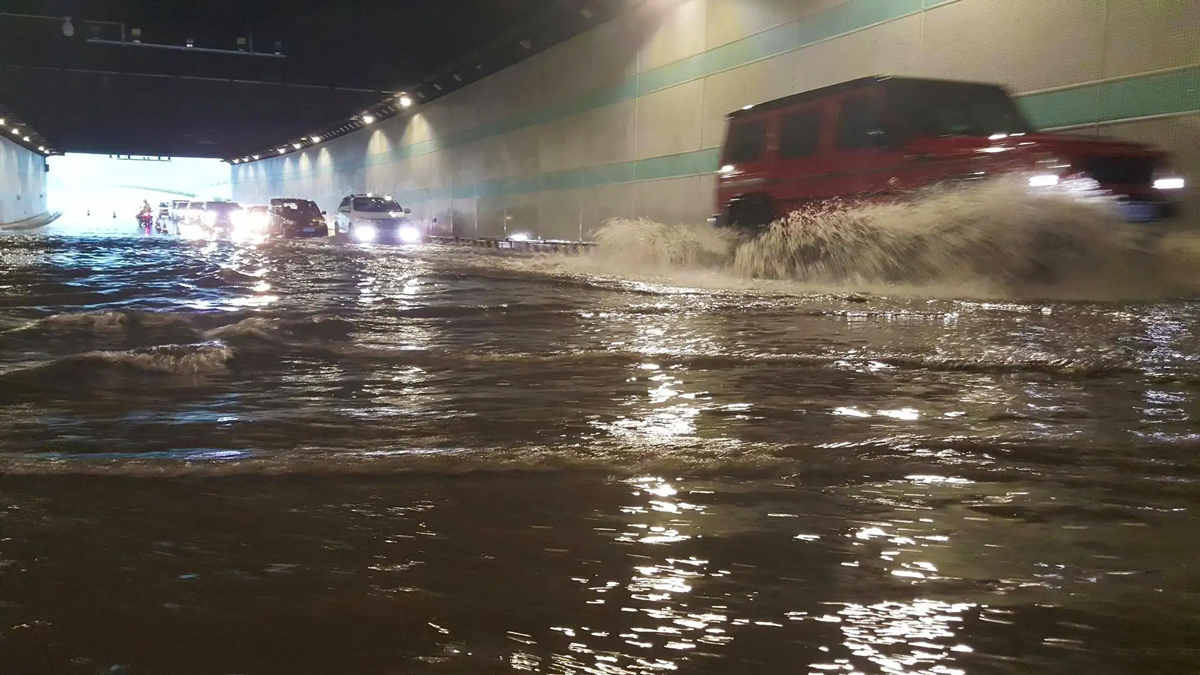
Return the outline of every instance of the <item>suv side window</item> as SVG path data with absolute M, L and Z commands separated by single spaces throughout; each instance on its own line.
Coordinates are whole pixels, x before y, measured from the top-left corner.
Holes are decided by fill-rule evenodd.
M 761 159 L 765 147 L 766 133 L 766 122 L 762 120 L 753 120 L 735 124 L 731 130 L 729 143 L 728 162 L 746 162 Z
M 350 208 L 351 197 L 345 197 L 340 204 L 338 208 L 339 212 L 349 212 Z
M 821 108 L 811 108 L 790 113 L 783 116 L 781 122 L 779 142 L 779 155 L 784 158 L 797 158 L 811 156 L 817 152 L 823 112 Z
M 838 134 L 838 147 L 848 149 L 878 148 L 882 141 L 881 133 L 882 117 L 879 105 L 875 99 L 868 97 L 858 97 L 845 100 L 841 104 Z

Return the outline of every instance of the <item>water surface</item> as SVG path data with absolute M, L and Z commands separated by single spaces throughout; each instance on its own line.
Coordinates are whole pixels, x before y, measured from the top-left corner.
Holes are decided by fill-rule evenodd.
M 1110 302 L 943 298 L 831 291 L 737 278 L 726 271 L 691 267 L 675 275 L 611 275 L 589 260 L 519 257 L 452 248 L 350 246 L 321 241 L 261 245 L 48 234 L 0 239 L 0 670 L 6 673 L 750 673 L 1188 673 L 1200 670 L 1197 559 L 1197 303 L 1187 298 Z

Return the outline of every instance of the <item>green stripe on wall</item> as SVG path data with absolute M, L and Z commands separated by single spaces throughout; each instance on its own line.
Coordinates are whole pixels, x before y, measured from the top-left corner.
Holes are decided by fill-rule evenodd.
M 1159 115 L 1181 114 L 1200 111 L 1200 66 L 1194 68 L 1086 85 L 1020 97 L 1020 103 L 1035 127 L 1047 129 L 1096 123 L 1103 123 Z
M 569 100 L 512 115 L 504 119 L 445 136 L 280 176 L 272 182 L 281 183 L 327 174 L 344 173 L 432 153 L 596 109 L 795 50 L 848 33 L 957 1 L 953 0 L 851 0 L 847 3 L 625 79 Z M 1157 115 L 1200 111 L 1200 66 L 1191 69 L 1078 86 L 1020 97 L 1020 103 L 1035 126 L 1044 129 Z M 415 190 L 400 196 L 416 201 L 530 193 L 586 186 L 678 177 L 716 171 L 719 151 L 714 149 L 603 166 L 488 181 L 439 190 Z M 235 173 L 252 167 L 237 167 Z M 283 157 L 266 161 L 281 162 Z

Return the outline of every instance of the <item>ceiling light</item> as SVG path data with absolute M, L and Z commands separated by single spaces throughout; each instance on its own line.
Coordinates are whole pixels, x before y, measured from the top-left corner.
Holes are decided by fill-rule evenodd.
M 65 17 L 64 23 L 62 25 L 61 29 L 64 36 L 68 37 L 72 37 L 75 33 L 75 29 L 70 17 Z
M 527 50 L 532 48 L 532 44 L 531 40 L 527 38 L 528 39 L 523 39 L 519 42 L 520 46 Z
M 232 163 L 235 164 L 239 163 L 240 160 L 235 158 L 236 159 L 231 160 Z
M 284 154 L 286 151 L 286 149 L 281 147 L 282 148 L 278 148 L 277 151 L 280 154 Z
M 451 76 L 457 81 L 461 83 L 463 79 L 461 74 L 455 73 Z
M 371 124 L 375 122 L 375 117 L 369 114 L 365 114 L 360 118 L 364 124 Z
M 398 101 L 403 108 L 407 108 L 411 106 L 413 102 L 411 98 L 406 94 L 400 94 Z
M 20 130 L 18 128 L 14 128 L 12 129 L 12 133 L 15 137 L 16 136 L 20 134 Z
M 6 125 L 6 121 L 4 118 L 0 118 L 0 127 L 4 126 Z
M 30 137 L 28 136 L 24 136 L 23 139 L 24 142 L 30 142 Z
M 320 141 L 321 140 L 319 136 L 314 135 L 309 138 L 310 141 L 315 144 L 315 143 L 319 143 Z
M 293 148 L 298 150 L 302 148 L 302 143 L 298 142 L 294 143 L 293 144 Z
M 260 155 L 256 155 L 258 154 L 252 156 L 254 160 L 258 160 L 260 159 Z
M 44 152 L 45 150 L 44 146 L 38 146 L 38 151 L 40 152 Z

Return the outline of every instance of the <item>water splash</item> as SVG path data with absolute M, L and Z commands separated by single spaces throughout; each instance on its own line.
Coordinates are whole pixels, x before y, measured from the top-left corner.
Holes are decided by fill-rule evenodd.
M 596 251 L 575 264 L 576 268 L 622 274 L 694 277 L 697 272 L 717 273 L 730 285 L 743 286 L 750 280 L 773 280 L 798 283 L 808 290 L 833 290 L 961 297 L 999 297 L 1081 299 L 1147 298 L 1194 293 L 1200 286 L 1200 237 L 1177 225 L 1130 225 L 1121 220 L 1109 203 L 1058 192 L 1032 193 L 1017 181 L 1001 181 L 964 189 L 937 189 L 909 202 L 852 206 L 832 205 L 793 213 L 775 222 L 759 237 L 746 238 L 705 225 L 665 225 L 642 220 L 613 220 L 596 234 Z

